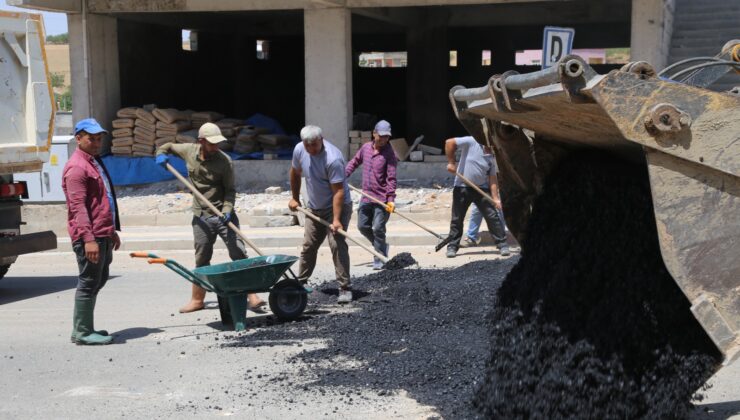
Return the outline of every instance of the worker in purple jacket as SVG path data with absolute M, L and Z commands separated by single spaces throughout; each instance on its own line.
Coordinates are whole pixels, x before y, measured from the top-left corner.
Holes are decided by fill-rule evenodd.
M 376 125 L 373 132 L 373 141 L 364 144 L 348 164 L 346 168 L 346 177 L 349 177 L 358 166 L 364 164 L 362 175 L 362 188 L 363 192 L 377 199 L 386 203 L 384 206 L 373 202 L 366 197 L 362 198 L 358 212 L 358 229 L 373 245 L 376 251 L 388 257 L 389 247 L 386 241 L 386 224 L 390 215 L 395 209 L 394 203 L 396 195 L 396 175 L 397 159 L 389 140 L 391 136 L 391 124 L 384 120 L 380 120 Z M 374 256 L 373 269 L 378 270 L 382 268 L 383 262 Z

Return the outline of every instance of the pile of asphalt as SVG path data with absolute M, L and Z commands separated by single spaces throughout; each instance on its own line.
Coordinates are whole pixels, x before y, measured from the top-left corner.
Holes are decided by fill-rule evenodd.
M 398 254 L 385 263 L 382 268 L 386 270 L 397 270 L 409 267 L 419 263 L 407 252 L 402 253 Z
M 283 393 L 286 398 L 277 398 L 279 404 L 296 404 L 294 397 L 297 389 L 321 401 L 333 400 L 344 413 L 363 402 L 382 409 L 384 399 L 402 392 L 422 404 L 434 407 L 446 418 L 478 418 L 470 400 L 483 379 L 486 358 L 489 353 L 488 324 L 486 317 L 492 309 L 496 292 L 515 258 L 501 260 L 479 261 L 452 269 L 412 269 L 383 271 L 355 279 L 352 283 L 355 301 L 347 307 L 339 309 L 336 304 L 337 290 L 332 282 L 322 285 L 311 295 L 309 309 L 304 317 L 296 322 L 255 325 L 254 333 L 232 337 L 220 347 L 267 347 L 293 343 L 304 348 L 289 361 L 283 374 L 259 378 L 250 373 L 249 380 L 259 389 L 272 386 L 271 392 Z M 325 342 L 327 347 L 306 349 L 305 343 Z M 365 401 L 368 388 L 376 401 Z
M 660 254 L 645 164 L 633 165 L 599 155 L 586 154 L 571 157 L 553 172 L 534 206 L 521 257 L 501 287 L 492 313 L 491 344 L 484 382 L 473 400 L 480 414 L 488 418 L 681 418 L 688 416 L 691 400 L 717 367 L 720 355 L 691 313 L 690 304 L 667 271 Z

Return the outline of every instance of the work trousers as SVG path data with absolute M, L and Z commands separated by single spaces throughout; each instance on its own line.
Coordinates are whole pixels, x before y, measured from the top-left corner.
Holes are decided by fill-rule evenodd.
M 109 265 L 111 264 L 113 255 L 113 238 L 94 238 L 99 247 L 99 258 L 98 263 L 93 263 L 87 259 L 85 252 L 84 241 L 80 239 L 73 243 L 73 249 L 78 264 L 79 274 L 75 298 L 90 299 L 96 296 L 106 283 L 109 276 Z
M 375 250 L 384 255 L 386 252 L 386 224 L 390 215 L 386 210 L 385 206 L 375 203 L 361 203 L 358 210 L 358 229 L 363 236 L 367 238 L 373 246 Z
M 453 193 L 452 212 L 449 235 L 453 238 L 448 245 L 448 249 L 458 250 L 460 246 L 460 242 L 464 226 L 464 218 L 469 207 L 473 202 L 478 208 L 486 222 L 490 233 L 497 245 L 502 244 L 506 242 L 506 235 L 503 220 L 500 213 L 491 202 L 486 199 L 479 193 L 473 189 L 468 187 L 453 187 Z M 485 193 L 490 194 L 490 189 L 481 188 Z
M 231 260 L 234 261 L 247 258 L 247 252 L 244 243 L 240 237 L 216 216 L 212 216 L 208 217 L 204 216 L 200 217 L 194 216 L 191 223 L 193 228 L 196 267 L 209 266 L 213 253 L 213 247 L 217 237 L 221 237 L 227 248 Z M 239 227 L 239 221 L 235 213 L 232 213 L 231 222 L 237 227 Z
M 330 233 L 329 228 L 307 217 L 305 221 L 304 240 L 299 262 L 299 280 L 307 281 L 312 274 L 316 264 L 318 249 L 327 236 L 332 254 L 336 277 L 341 289 L 350 289 L 350 260 L 348 246 L 344 236 Z M 350 221 L 352 210 L 352 203 L 345 203 L 342 208 L 342 212 L 340 216 L 341 227 L 346 231 Z M 333 220 L 333 208 L 319 210 L 313 209 L 308 209 L 311 213 L 331 224 Z

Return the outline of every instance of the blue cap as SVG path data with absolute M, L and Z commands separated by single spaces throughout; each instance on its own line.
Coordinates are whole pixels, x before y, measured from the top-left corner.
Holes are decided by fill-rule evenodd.
M 93 118 L 89 118 L 79 121 L 75 126 L 74 132 L 76 136 L 80 131 L 84 131 L 90 134 L 109 133 L 105 129 L 101 127 L 99 123 Z
M 391 127 L 390 123 L 385 120 L 380 120 L 375 126 L 374 131 L 380 136 L 391 136 Z

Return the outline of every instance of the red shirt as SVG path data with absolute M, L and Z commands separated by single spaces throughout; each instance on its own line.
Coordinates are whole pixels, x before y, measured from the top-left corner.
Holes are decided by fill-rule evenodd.
M 95 164 L 93 156 L 77 148 L 64 167 L 62 185 L 66 198 L 68 210 L 68 231 L 72 242 L 82 239 L 85 243 L 100 238 L 114 237 L 116 230 L 120 230 L 119 219 L 117 213 L 115 226 L 110 202 L 105 189 L 105 183 Z M 108 178 L 108 184 L 113 185 L 101 160 L 97 160 Z M 112 190 L 113 198 L 115 203 L 115 195 Z
M 391 145 L 387 144 L 378 151 L 373 148 L 373 142 L 368 142 L 363 145 L 346 167 L 346 175 L 348 178 L 359 165 L 363 165 L 362 189 L 366 193 L 381 201 L 388 202 L 395 201 L 397 184 L 396 175 L 397 159 Z M 365 203 L 370 202 L 369 198 L 363 197 L 361 201 Z

